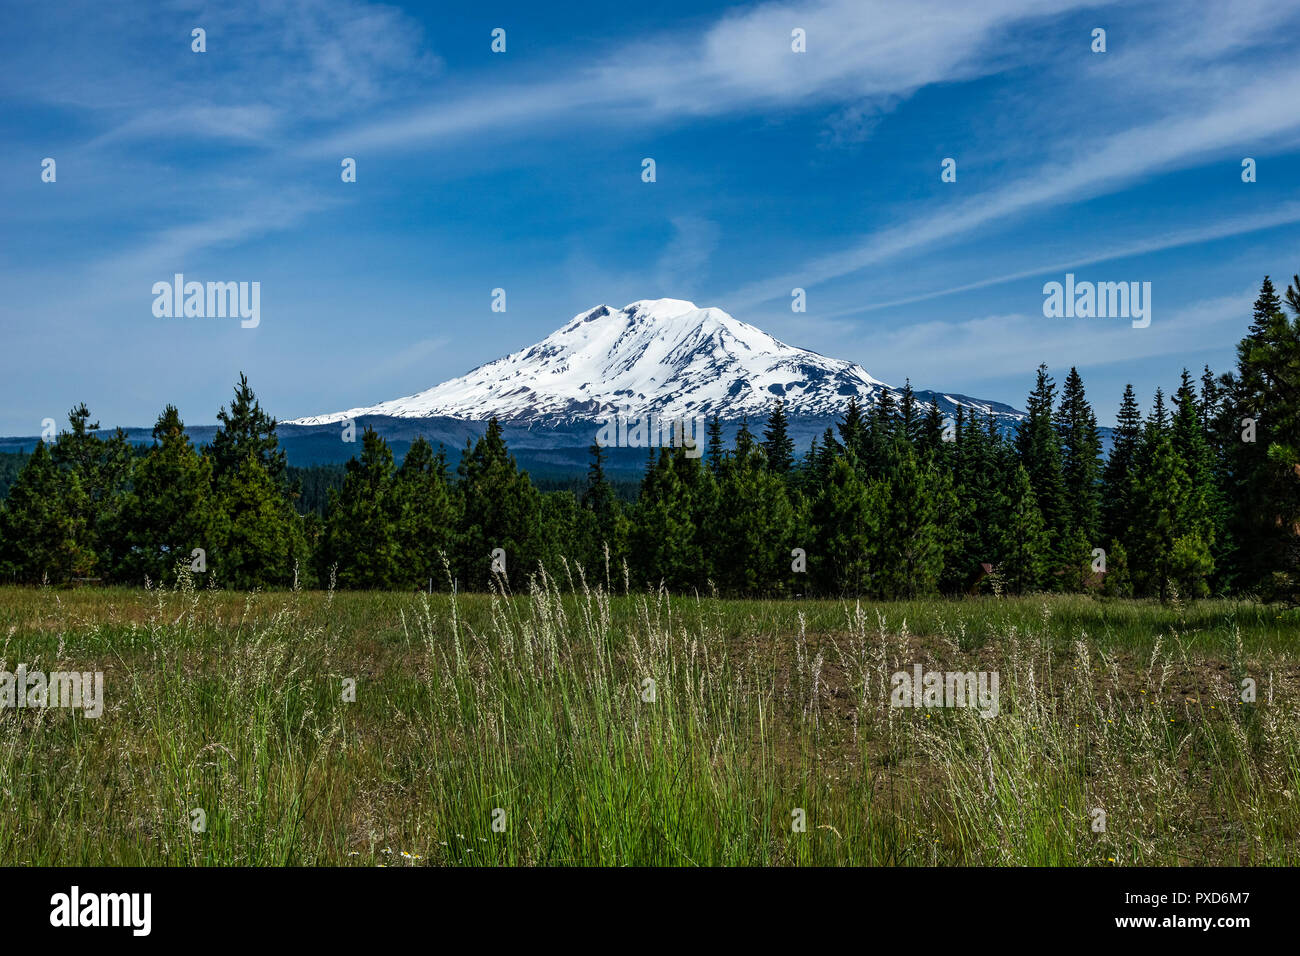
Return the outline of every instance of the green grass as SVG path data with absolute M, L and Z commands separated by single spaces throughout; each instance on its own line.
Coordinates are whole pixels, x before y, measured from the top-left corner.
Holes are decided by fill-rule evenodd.
M 763 602 L 648 594 L 564 593 L 550 586 L 516 596 L 204 592 L 184 584 L 175 591 L 0 589 L 0 666 L 104 672 L 107 704 L 102 719 L 55 709 L 0 712 L 0 862 L 7 864 L 317 865 L 651 865 L 988 864 L 1074 865 L 1297 864 L 1300 848 L 1300 623 L 1294 614 L 1248 602 L 1205 601 L 1179 607 L 1076 596 L 868 603 L 825 601 Z M 889 706 L 890 675 L 915 663 L 929 670 L 982 670 L 1000 673 L 1000 714 L 989 720 L 968 709 L 905 710 Z M 1239 700 L 1244 675 L 1258 683 L 1256 703 Z M 207 816 L 203 833 L 190 828 L 195 809 Z M 1105 832 L 1092 829 L 1096 809 L 1105 811 Z M 794 811 L 802 809 L 806 831 L 791 829 Z M 348 679 L 356 681 L 356 702 L 343 700 Z M 653 702 L 642 699 L 645 679 L 655 681 Z

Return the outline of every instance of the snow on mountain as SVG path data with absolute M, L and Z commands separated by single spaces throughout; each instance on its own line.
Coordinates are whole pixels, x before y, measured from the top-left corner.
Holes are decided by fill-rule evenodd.
M 475 421 L 491 418 L 520 423 L 601 419 L 618 413 L 633 418 L 652 413 L 666 419 L 718 415 L 725 419 L 765 416 L 774 400 L 784 399 L 789 416 L 838 414 L 854 395 L 864 406 L 874 406 L 883 390 L 894 390 L 856 364 L 788 345 L 716 308 L 702 308 L 682 299 L 640 300 L 616 311 L 605 304 L 580 314 L 544 340 L 417 394 L 367 407 L 293 420 L 287 424 L 320 425 L 368 416 L 419 418 L 439 416 Z M 1008 406 L 956 396 L 918 393 L 923 402 L 937 401 L 946 414 L 961 404 L 982 412 L 1020 417 Z

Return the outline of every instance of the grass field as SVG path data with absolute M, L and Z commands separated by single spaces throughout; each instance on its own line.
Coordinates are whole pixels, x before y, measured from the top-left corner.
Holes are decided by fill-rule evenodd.
M 1300 863 L 1300 617 L 1253 603 L 1207 601 L 1181 607 L 1073 596 L 884 603 L 740 601 L 646 594 L 564 593 L 548 585 L 513 597 L 299 592 L 248 595 L 198 590 L 185 582 L 172 591 L 0 589 L 0 669 L 104 671 L 106 707 L 100 719 L 57 708 L 0 711 L 0 862 L 10 865 L 103 864 L 226 865 L 621 865 L 1012 864 L 1088 866 Z M 997 717 L 962 708 L 891 708 L 890 675 L 916 664 L 928 670 L 996 671 L 1001 681 Z M 1245 677 L 1256 680 L 1257 700 L 1240 699 Z

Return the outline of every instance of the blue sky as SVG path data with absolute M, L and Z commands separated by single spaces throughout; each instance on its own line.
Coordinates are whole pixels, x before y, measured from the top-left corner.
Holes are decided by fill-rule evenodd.
M 210 423 L 243 369 L 273 415 L 288 418 L 364 405 L 418 391 L 541 338 L 586 307 L 668 296 L 719 307 L 795 345 L 859 362 L 878 379 L 1022 404 L 1040 360 L 1059 378 L 1075 363 L 1106 425 L 1128 380 L 1146 403 L 1155 385 L 1175 385 L 1181 367 L 1227 369 L 1264 273 L 1283 281 L 1300 269 L 1300 67 L 1295 51 L 1300 4 L 1254 2 L 1102 5 L 1038 0 L 615 5 L 600 3 L 430 5 L 236 0 L 228 3 L 6 5 L 0 63 L 0 435 L 31 434 L 82 400 L 105 425 L 149 425 L 170 401 L 190 424 Z M 1124 319 L 1044 319 L 1042 286 L 1070 271 L 1081 280 L 1152 282 L 1152 325 L 1136 330 Z M 247 330 L 235 319 L 156 319 L 151 287 L 180 271 L 193 280 L 261 282 L 261 325 Z M 357 183 L 340 181 L 341 158 L 356 158 Z M 1258 182 L 1241 182 L 1242 157 L 1258 161 Z M 807 289 L 807 312 L 790 311 L 791 288 Z M 943 158 L 957 159 L 957 182 L 940 182 Z M 207 53 L 191 52 L 192 28 L 206 30 Z M 642 158 L 655 158 L 657 182 L 641 182 Z M 57 182 L 41 182 L 43 158 L 57 160 Z M 506 53 L 491 52 L 491 30 L 506 29 Z M 792 29 L 806 30 L 807 53 L 791 52 Z M 491 312 L 491 292 L 506 289 L 507 312 Z M 1091 52 L 1096 27 L 1106 29 L 1106 53 Z

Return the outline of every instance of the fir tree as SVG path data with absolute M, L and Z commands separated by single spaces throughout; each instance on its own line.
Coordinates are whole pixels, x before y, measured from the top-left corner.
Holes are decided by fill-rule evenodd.
M 239 467 L 215 482 L 218 505 L 213 535 L 216 544 L 207 556 L 208 574 L 214 575 L 218 584 L 238 590 L 293 585 L 298 568 L 303 538 L 301 520 L 286 503 L 281 488 L 251 449 Z
M 708 465 L 715 475 L 718 473 L 726 453 L 722 427 L 719 417 L 715 412 L 707 427 L 707 453 Z
M 704 559 L 693 518 L 694 511 L 688 490 L 683 484 L 672 462 L 672 450 L 663 448 L 655 464 L 644 476 L 632 526 L 631 549 L 640 580 L 653 588 L 663 584 L 670 589 L 689 591 L 701 586 L 699 575 Z
M 435 454 L 430 443 L 422 435 L 413 441 L 393 479 L 391 491 L 395 499 L 391 514 L 396 523 L 399 570 L 394 573 L 394 578 L 408 585 L 429 588 L 446 584 L 447 569 L 454 551 L 454 538 L 457 520 L 454 495 L 448 481 L 448 466 L 442 448 Z M 384 453 L 376 448 L 372 463 L 383 470 Z M 363 441 L 363 467 L 367 452 Z
M 783 478 L 765 465 L 764 456 L 755 448 L 742 458 L 739 452 L 725 464 L 719 477 L 716 504 L 705 517 L 709 542 L 716 545 L 712 559 L 715 583 L 727 593 L 774 594 L 784 591 L 790 579 L 790 551 L 794 543 L 794 512 L 789 500 Z
M 1179 462 L 1166 429 L 1158 427 L 1159 418 L 1153 415 L 1149 420 L 1140 463 L 1135 480 L 1136 499 L 1140 506 L 1136 514 L 1129 557 L 1134 580 L 1141 593 L 1156 596 L 1163 602 L 1170 597 L 1170 584 L 1175 582 L 1173 557 L 1176 542 L 1182 537 L 1181 528 L 1188 487 L 1188 479 Z
M 594 442 L 590 449 L 592 459 L 588 469 L 586 486 L 581 502 L 583 515 L 580 519 L 580 560 L 589 581 L 604 580 L 608 587 L 612 584 L 611 576 L 619 569 L 626 556 L 626 541 L 627 531 L 621 505 L 604 472 L 605 455 L 601 446 Z M 606 565 L 607 548 L 610 566 Z
M 1071 558 L 1076 564 L 1081 542 L 1088 553 L 1101 541 L 1101 439 L 1094 412 L 1086 397 L 1082 380 L 1076 368 L 1071 368 L 1063 389 L 1056 420 L 1057 433 L 1062 452 L 1062 476 L 1066 517 L 1065 532 L 1071 543 Z
M 180 565 L 192 565 L 194 549 L 201 549 L 205 555 L 214 549 L 215 518 L 211 461 L 196 450 L 186 434 L 177 409 L 169 404 L 158 418 L 153 429 L 154 444 L 134 468 L 131 492 L 125 493 L 113 536 L 114 578 L 141 586 L 147 578 L 157 585 L 172 582 Z
M 27 583 L 60 583 L 74 572 L 78 554 L 76 523 L 68 505 L 63 482 L 45 443 L 39 441 L 10 490 L 0 513 L 0 574 Z
M 1113 542 L 1126 540 L 1135 515 L 1133 480 L 1142 437 L 1142 417 L 1132 385 L 1128 384 L 1125 389 L 1117 417 L 1117 425 L 1114 431 L 1111 451 L 1103 471 L 1102 522 L 1104 535 Z
M 774 403 L 765 429 L 763 446 L 767 457 L 767 467 L 771 472 L 784 478 L 788 476 L 794 464 L 794 443 L 788 434 L 788 422 L 784 408 L 784 402 L 780 401 Z
M 814 545 L 808 551 L 809 574 L 818 593 L 833 595 L 851 595 L 864 593 L 868 585 L 870 569 L 868 558 L 876 529 L 872 522 L 878 509 L 870 508 L 866 488 L 849 458 L 837 456 L 833 460 L 825 483 L 811 503 L 811 517 Z
M 507 579 L 516 581 L 534 572 L 542 550 L 539 495 L 526 474 L 519 470 L 504 441 L 499 423 L 493 417 L 483 437 L 467 449 L 458 468 L 463 499 L 460 527 L 460 578 L 464 587 L 486 589 L 492 575 L 492 554 L 497 548 L 505 551 Z
M 839 435 L 839 440 L 844 448 L 855 456 L 860 456 L 863 452 L 866 433 L 866 423 L 856 396 L 851 396 L 846 408 L 843 420 L 837 423 Z
M 1053 405 L 1055 387 L 1045 365 L 1039 365 L 1035 389 L 1030 393 L 1026 407 L 1026 417 L 1020 424 L 1017 436 L 1017 453 L 1029 477 L 1046 531 L 1048 544 L 1045 557 L 1050 566 L 1059 562 L 1065 549 L 1069 517 L 1062 467 L 1061 449 L 1053 420 Z
M 275 434 L 277 423 L 262 410 L 245 376 L 241 371 L 240 379 L 229 407 L 220 409 L 217 416 L 221 426 L 214 436 L 210 450 L 214 465 L 214 477 L 219 481 L 241 467 L 245 458 L 251 453 L 274 484 L 279 486 L 285 481 L 287 460 Z
M 1023 464 L 1016 463 L 1012 472 L 1012 480 L 1008 491 L 1007 520 L 1003 528 L 998 568 L 1012 593 L 1026 593 L 1041 587 L 1046 579 L 1048 546 L 1046 526 L 1039 509 L 1028 471 Z
M 919 437 L 920 421 L 914 392 L 910 384 L 910 378 L 906 378 L 899 405 L 899 428 L 901 435 L 905 440 L 915 443 Z
M 913 597 L 934 591 L 943 570 L 945 548 L 954 542 L 945 541 L 944 519 L 955 503 L 949 475 L 924 469 L 911 445 L 900 437 L 896 444 L 895 465 L 889 478 L 880 480 L 868 489 L 868 497 L 877 510 L 877 517 L 871 522 L 878 530 L 873 549 L 875 557 L 872 579 L 875 593 L 887 598 Z

